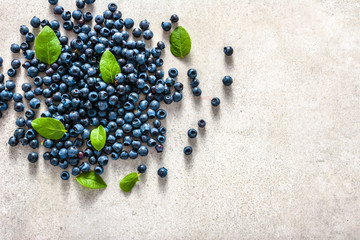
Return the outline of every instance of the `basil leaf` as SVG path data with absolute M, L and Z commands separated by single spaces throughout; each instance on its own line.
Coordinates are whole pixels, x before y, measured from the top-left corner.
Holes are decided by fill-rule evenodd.
M 173 55 L 177 57 L 181 57 L 182 58 L 189 54 L 189 53 L 191 49 L 191 39 L 188 33 L 183 27 L 179 26 L 171 33 L 170 38 L 170 45 L 171 43 L 170 49 Z
M 139 181 L 139 176 L 142 175 L 137 173 L 137 172 L 133 172 L 127 175 L 121 180 L 119 185 L 121 189 L 125 192 L 127 192 L 131 191 L 135 184 Z
M 103 54 L 100 61 L 100 70 L 101 76 L 104 82 L 109 83 L 113 83 L 114 81 L 115 76 L 119 73 L 121 73 L 121 70 L 119 65 L 114 55 L 108 50 L 103 53 Z
M 49 26 L 45 26 L 41 32 L 39 34 L 35 40 L 35 49 L 36 57 L 42 62 L 49 64 L 49 65 L 57 61 L 58 58 L 61 53 L 61 45 L 59 40 L 54 32 Z
M 65 132 L 67 132 L 67 131 L 64 126 L 59 120 L 53 118 L 47 117 L 43 117 L 45 118 L 38 118 L 32 121 L 31 125 L 42 137 L 54 140 L 58 140 L 62 138 Z
M 77 182 L 81 184 L 82 186 L 93 189 L 106 188 L 107 186 L 107 185 L 101 176 L 100 176 L 93 171 L 91 171 L 84 173 L 84 172 L 77 176 L 76 178 Z
M 91 131 L 90 137 L 91 143 L 95 149 L 99 151 L 105 146 L 106 140 L 106 133 L 104 127 L 101 125 L 99 125 L 99 126 Z

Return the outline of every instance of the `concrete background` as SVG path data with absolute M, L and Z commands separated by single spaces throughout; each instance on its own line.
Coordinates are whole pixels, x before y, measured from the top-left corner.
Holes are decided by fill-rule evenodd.
M 178 79 L 185 84 L 183 102 L 166 106 L 168 117 L 164 124 L 168 130 L 165 151 L 162 155 L 152 152 L 148 157 L 131 161 L 111 161 L 103 176 L 109 187 L 104 190 L 83 189 L 72 177 L 68 182 L 60 179 L 60 168 L 54 168 L 41 159 L 37 164 L 31 164 L 25 159 L 31 148 L 19 146 L 11 149 L 6 142 L 16 128 L 14 121 L 18 114 L 11 110 L 6 112 L 1 120 L 0 215 L 0 239 L 360 239 L 360 107 L 360 1 L 273 1 L 197 0 L 169 1 L 117 0 L 124 17 L 133 17 L 137 25 L 141 19 L 148 19 L 155 34 L 153 44 L 162 39 L 167 44 L 164 70 L 175 66 L 180 72 Z M 53 19 L 52 9 L 46 0 L 0 0 L 0 54 L 4 59 L 4 66 L 0 70 L 6 72 L 13 57 L 9 50 L 11 43 L 20 42 L 19 25 L 28 24 L 33 15 Z M 169 51 L 168 36 L 160 27 L 161 22 L 168 19 L 173 12 L 179 15 L 181 25 L 187 29 L 192 39 L 192 51 L 185 60 L 174 58 Z M 120 179 L 141 163 L 146 163 L 149 169 L 131 193 L 125 195 L 118 187 Z M 203 94 L 199 99 L 192 96 L 186 73 L 189 67 L 197 68 Z M 197 139 L 189 142 L 187 130 L 194 126 L 201 117 L 208 123 L 205 131 L 201 131 Z M 110 1 L 98 0 L 92 9 L 95 14 L 101 13 Z M 159 179 L 155 171 L 163 165 L 170 170 L 167 179 Z M 235 51 L 233 57 L 225 59 L 222 49 L 227 44 L 232 45 Z M 210 105 L 210 99 L 215 96 L 221 97 L 221 106 L 215 112 Z M 223 86 L 221 80 L 227 73 L 234 78 L 234 84 L 228 88 Z M 189 143 L 195 148 L 191 158 L 184 158 L 183 149 Z M 66 10 L 75 8 L 75 1 L 58 0 Z M 15 79 L 18 85 L 27 80 L 22 71 L 22 76 Z

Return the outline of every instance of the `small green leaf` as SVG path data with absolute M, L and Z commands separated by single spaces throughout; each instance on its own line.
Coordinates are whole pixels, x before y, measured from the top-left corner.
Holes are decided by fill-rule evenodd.
M 58 120 L 53 118 L 45 117 L 43 118 L 38 118 L 32 121 L 31 125 L 42 137 L 54 140 L 58 140 L 62 138 L 65 132 L 67 132 L 67 131 L 62 123 Z
M 61 45 L 59 40 L 54 32 L 49 26 L 45 26 L 39 34 L 35 40 L 35 49 L 36 57 L 42 62 L 49 64 L 49 65 L 57 61 L 58 58 L 61 53 Z
M 137 172 L 133 172 L 127 175 L 121 180 L 119 185 L 121 189 L 125 192 L 127 192 L 131 191 L 135 184 L 139 181 L 139 176 L 142 175 L 137 173 Z
M 183 27 L 179 26 L 171 33 L 170 38 L 170 45 L 171 43 L 170 49 L 173 55 L 177 57 L 181 57 L 182 58 L 189 54 L 189 53 L 191 49 L 191 39 L 188 33 Z
M 91 143 L 95 149 L 99 151 L 105 146 L 106 140 L 106 133 L 104 127 L 101 125 L 99 125 L 99 126 L 91 131 L 90 137 Z
M 119 73 L 121 73 L 121 70 L 115 57 L 109 50 L 108 50 L 103 53 L 103 54 L 100 61 L 100 68 L 101 76 L 104 82 L 109 83 L 113 83 L 114 81 L 115 76 Z
M 107 186 L 107 185 L 101 176 L 100 176 L 93 171 L 91 171 L 84 173 L 84 172 L 77 176 L 76 178 L 77 182 L 81 184 L 83 186 L 88 188 L 95 189 L 106 188 Z

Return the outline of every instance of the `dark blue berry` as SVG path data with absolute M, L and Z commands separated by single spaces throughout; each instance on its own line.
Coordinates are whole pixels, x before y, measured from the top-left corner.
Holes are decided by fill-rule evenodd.
M 187 74 L 190 79 L 195 79 L 197 76 L 197 71 L 196 70 L 191 68 L 191 69 L 188 70 Z
M 216 107 L 217 106 L 220 104 L 220 99 L 216 97 L 211 100 L 211 104 Z
M 190 155 L 192 152 L 193 151 L 191 146 L 188 146 L 184 148 L 184 154 L 186 155 Z
M 162 22 L 161 27 L 162 27 L 164 31 L 169 31 L 170 30 L 172 26 L 170 22 Z
M 67 171 L 63 171 L 61 174 L 61 179 L 64 180 L 68 180 L 70 176 L 70 175 Z
M 188 132 L 188 136 L 191 138 L 195 138 L 197 135 L 197 131 L 194 129 L 189 129 Z
M 226 56 L 231 56 L 233 53 L 233 48 L 231 46 L 228 46 L 224 47 L 224 52 Z
M 158 174 L 161 178 L 165 178 L 167 175 L 168 170 L 165 168 L 163 167 L 158 169 Z
M 28 161 L 32 163 L 35 163 L 38 159 L 38 153 L 32 152 L 28 154 Z
M 177 14 L 173 14 L 172 16 L 171 14 L 170 21 L 173 23 L 175 23 L 179 21 L 179 18 Z
M 206 121 L 202 119 L 201 118 L 198 122 L 198 126 L 201 128 L 204 128 L 206 125 Z
M 147 168 L 145 164 L 142 164 L 137 167 L 137 171 L 140 173 L 145 173 Z
M 225 76 L 223 79 L 223 83 L 225 86 L 229 86 L 233 83 L 233 79 L 229 76 Z

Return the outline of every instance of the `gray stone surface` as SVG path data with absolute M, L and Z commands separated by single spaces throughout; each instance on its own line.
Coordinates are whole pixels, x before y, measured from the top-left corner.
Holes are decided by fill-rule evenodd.
M 129 161 L 110 162 L 103 176 L 108 184 L 107 190 L 88 190 L 77 184 L 75 180 L 60 181 L 60 168 L 54 168 L 42 160 L 34 165 L 25 160 L 30 147 L 10 148 L 6 142 L 16 128 L 13 120 L 20 115 L 8 110 L 1 120 L 0 239 L 357 239 L 360 235 L 360 203 L 359 199 L 360 145 L 360 24 L 359 1 L 264 1 L 198 0 L 168 1 L 164 0 L 148 1 L 117 1 L 124 16 L 134 18 L 137 25 L 144 17 L 151 22 L 151 28 L 155 34 L 153 45 L 159 40 L 166 41 L 165 68 L 177 67 L 180 73 L 179 80 L 185 84 L 184 101 L 165 107 L 169 115 L 164 125 L 168 128 L 166 150 L 162 155 L 151 152 L 150 157 Z M 21 24 L 28 24 L 31 17 L 55 18 L 46 0 L 0 0 L 0 55 L 5 59 L 1 71 L 6 72 L 13 56 L 9 50 L 11 43 L 22 41 L 18 29 Z M 161 22 L 168 19 L 173 12 L 180 16 L 180 24 L 189 31 L 193 42 L 191 54 L 183 60 L 174 58 L 169 51 L 168 36 L 160 27 Z M 118 187 L 120 179 L 141 163 L 146 163 L 149 169 L 131 193 L 125 194 Z M 198 98 L 192 96 L 186 73 L 189 67 L 197 68 L 203 94 Z M 201 131 L 197 139 L 188 140 L 187 129 L 194 127 L 200 118 L 206 119 L 208 124 L 205 131 Z M 227 89 L 222 85 L 221 78 L 227 74 L 234 76 L 234 84 Z M 98 0 L 92 8 L 94 13 L 101 13 L 109 1 Z M 232 58 L 225 58 L 222 49 L 226 44 L 233 45 L 235 52 Z M 163 165 L 170 170 L 167 179 L 159 179 L 155 172 Z M 221 106 L 216 110 L 211 107 L 209 100 L 215 96 L 221 97 Z M 183 147 L 190 144 L 194 147 L 194 154 L 189 158 L 184 158 Z M 58 0 L 67 9 L 74 9 L 76 1 Z M 15 80 L 19 85 L 28 79 L 21 69 L 21 76 Z

